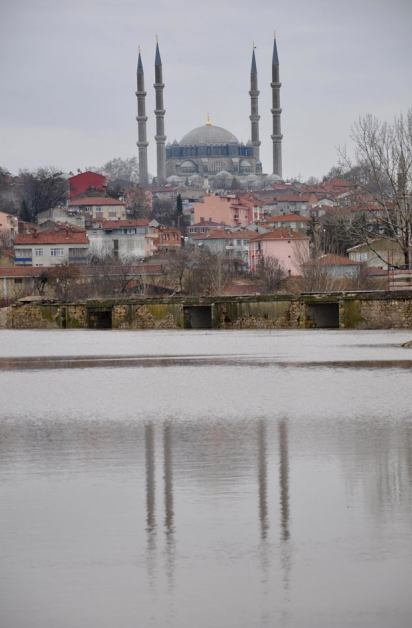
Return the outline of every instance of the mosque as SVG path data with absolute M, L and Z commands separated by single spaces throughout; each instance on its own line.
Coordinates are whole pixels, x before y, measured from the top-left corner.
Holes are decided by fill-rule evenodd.
M 272 60 L 272 107 L 273 133 L 271 137 L 273 145 L 273 173 L 265 176 L 262 173 L 262 164 L 260 157 L 259 120 L 258 100 L 259 96 L 258 77 L 255 54 L 253 49 L 250 77 L 250 107 L 251 138 L 246 145 L 239 141 L 230 131 L 212 124 L 208 116 L 205 125 L 189 131 L 180 141 L 166 144 L 165 125 L 165 111 L 163 103 L 163 68 L 158 43 L 156 44 L 155 67 L 155 81 L 154 85 L 156 100 L 155 116 L 156 120 L 157 185 L 162 186 L 187 182 L 192 186 L 202 186 L 207 182 L 206 188 L 215 177 L 236 177 L 241 185 L 251 188 L 274 182 L 282 179 L 282 145 L 280 97 L 279 62 L 275 35 Z M 137 109 L 139 165 L 139 182 L 146 186 L 148 180 L 146 95 L 143 65 L 139 49 L 137 72 Z

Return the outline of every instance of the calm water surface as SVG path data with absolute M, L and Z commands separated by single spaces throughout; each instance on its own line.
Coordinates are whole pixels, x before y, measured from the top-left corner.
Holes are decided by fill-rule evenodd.
M 402 332 L 290 331 L 193 332 L 165 331 L 0 331 L 0 628 L 164 628 L 251 628 L 259 626 L 302 628 L 410 628 L 412 622 L 412 350 L 399 347 L 412 333 Z

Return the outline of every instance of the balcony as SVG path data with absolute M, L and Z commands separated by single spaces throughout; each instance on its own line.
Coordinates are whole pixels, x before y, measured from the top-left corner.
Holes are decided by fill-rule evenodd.
M 74 255 L 74 256 L 69 255 L 69 262 L 74 263 L 82 263 L 87 261 L 88 260 L 88 256 L 87 255 L 81 256 Z
M 15 263 L 30 264 L 32 263 L 32 256 L 22 256 L 18 257 L 15 257 Z

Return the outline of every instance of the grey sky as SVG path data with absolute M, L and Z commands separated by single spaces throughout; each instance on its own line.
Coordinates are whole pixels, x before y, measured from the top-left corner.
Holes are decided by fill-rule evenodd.
M 276 32 L 280 62 L 284 177 L 323 175 L 337 162 L 336 147 L 349 142 L 350 128 L 359 115 L 370 113 L 388 120 L 412 107 L 411 46 L 412 4 L 411 0 L 345 0 L 290 0 L 281 4 L 268 0 L 208 0 L 154 0 L 145 3 L 140 0 L 2 0 L 0 7 L 1 84 L 0 113 L 0 165 L 16 173 L 19 167 L 53 165 L 65 171 L 103 163 L 111 158 L 137 155 L 136 97 L 136 71 L 138 48 L 140 43 L 146 81 L 150 172 L 155 174 L 154 73 L 155 38 L 158 33 L 163 66 L 166 133 L 169 141 L 178 140 L 188 131 L 205 123 L 208 111 L 213 124 L 229 129 L 239 140 L 247 141 L 250 136 L 249 78 L 253 41 L 255 42 L 260 94 L 259 100 L 261 152 L 264 172 L 272 172 L 271 143 L 271 62 L 274 28 Z

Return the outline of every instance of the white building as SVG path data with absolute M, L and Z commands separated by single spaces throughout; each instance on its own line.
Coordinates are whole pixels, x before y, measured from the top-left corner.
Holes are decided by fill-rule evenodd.
M 89 241 L 88 236 L 85 230 L 67 224 L 59 226 L 40 232 L 35 231 L 29 234 L 18 234 L 14 242 L 15 252 L 15 266 L 30 266 L 43 267 L 54 266 L 64 263 L 82 264 L 87 261 L 89 250 Z

